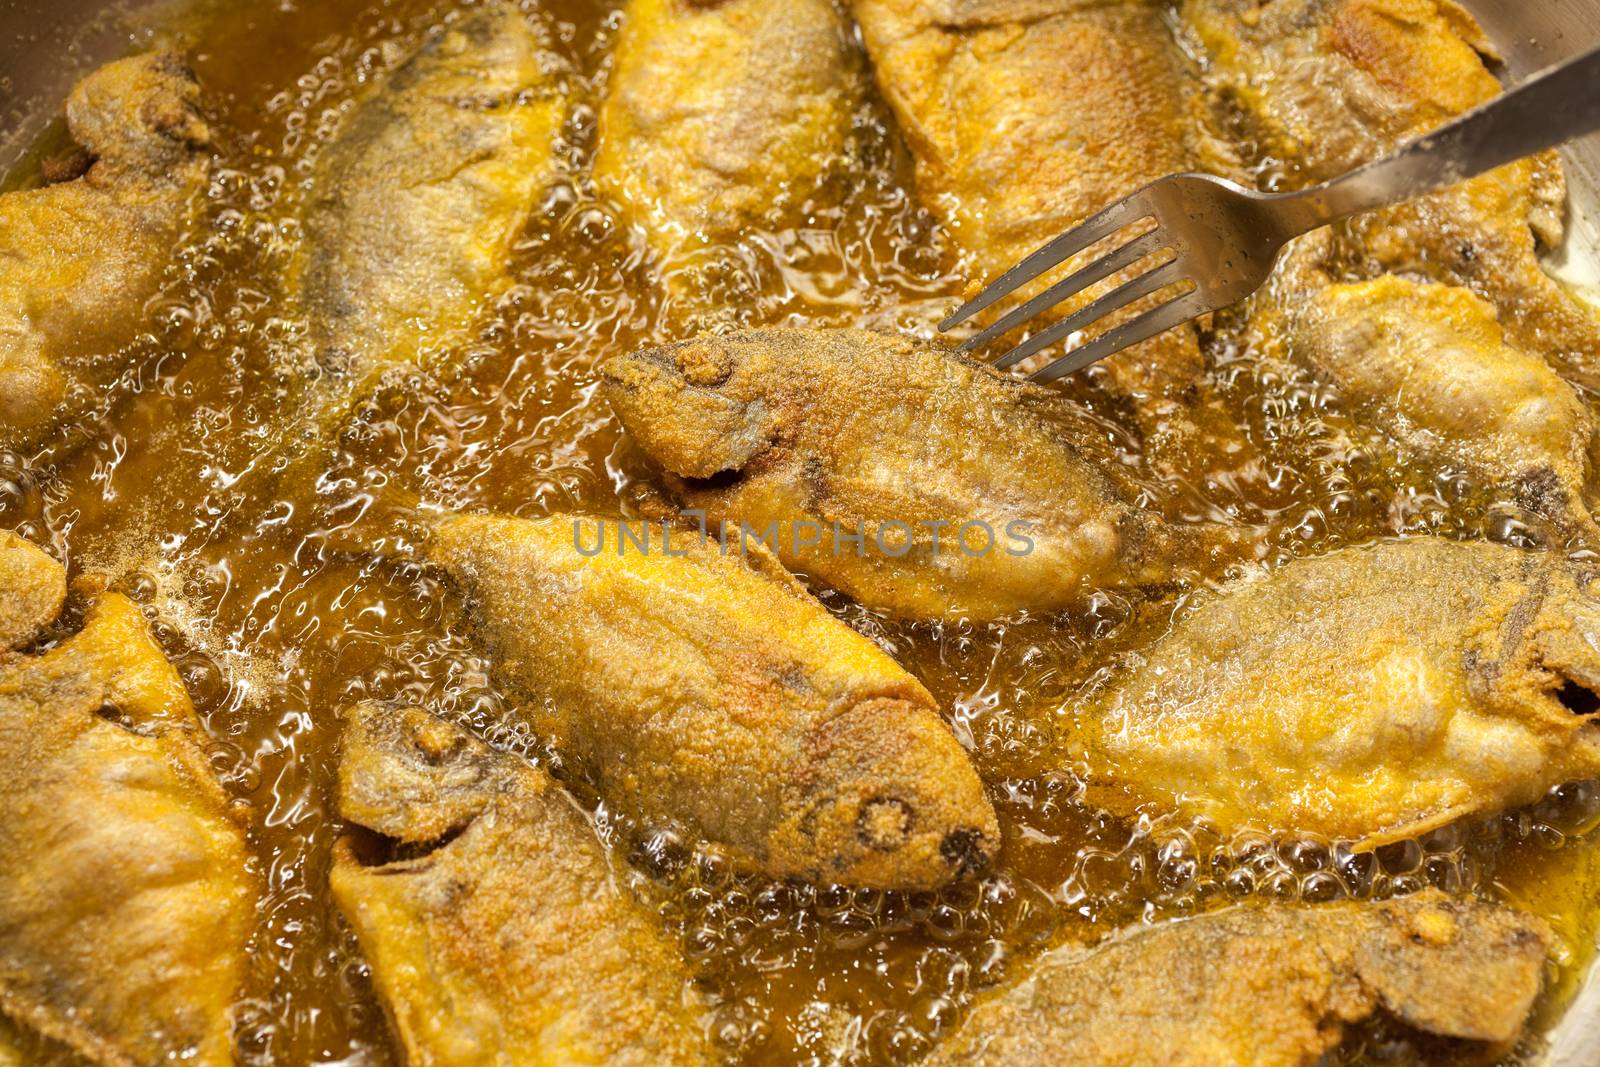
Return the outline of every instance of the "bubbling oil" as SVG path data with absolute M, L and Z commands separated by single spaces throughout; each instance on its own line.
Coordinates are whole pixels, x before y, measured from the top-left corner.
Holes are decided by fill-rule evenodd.
M 132 368 L 96 413 L 39 456 L 0 455 L 0 523 L 50 547 L 76 570 L 108 568 L 147 610 L 201 712 L 219 780 L 254 811 L 251 843 L 265 886 L 237 1034 L 241 1064 L 396 1062 L 365 964 L 325 892 L 332 844 L 341 830 L 332 803 L 339 707 L 366 698 L 415 700 L 564 775 L 680 945 L 709 1004 L 708 1034 L 733 1063 L 896 1064 L 912 1061 L 958 1023 L 975 996 L 1017 975 L 1042 948 L 1256 896 L 1284 902 L 1396 896 L 1428 885 L 1520 899 L 1514 885 L 1555 878 L 1596 841 L 1600 783 L 1566 785 L 1533 807 L 1357 855 L 1343 843 L 1256 833 L 1229 836 L 1156 810 L 1138 819 L 1115 819 L 1084 803 L 1085 767 L 1051 761 L 1077 701 L 1128 651 L 1160 634 L 1184 600 L 1145 604 L 1105 591 L 1073 613 L 984 624 L 890 622 L 819 588 L 823 603 L 926 681 L 991 788 L 1005 834 L 1000 863 L 988 876 L 935 893 L 904 894 L 764 881 L 737 872 L 718 851 L 615 816 L 530 732 L 467 637 L 450 593 L 426 570 L 350 546 L 342 535 L 386 485 L 399 485 L 443 505 L 535 516 L 566 509 L 635 513 L 656 503 L 650 469 L 595 394 L 595 367 L 608 356 L 710 326 L 878 323 L 922 331 L 963 287 L 964 267 L 938 223 L 915 203 L 905 152 L 880 102 L 862 106 L 847 155 L 787 226 L 753 230 L 736 243 L 661 258 L 586 178 L 618 15 L 614 2 L 523 0 L 574 105 L 558 140 L 560 178 L 545 192 L 513 250 L 512 286 L 484 311 L 478 334 L 380 391 L 329 445 L 319 484 L 251 495 L 283 429 L 274 402 L 304 326 L 280 298 L 280 277 L 300 238 L 293 220 L 320 152 L 353 99 L 452 12 L 437 0 L 282 0 L 274 5 L 215 4 L 162 29 L 192 56 L 216 133 L 218 160 L 192 230 L 173 255 L 165 287 L 126 342 Z M 1276 562 L 1384 535 L 1421 532 L 1533 542 L 1537 520 L 1487 497 L 1456 470 L 1407 468 L 1343 413 L 1338 394 L 1244 344 L 1221 323 L 1209 345 L 1216 386 L 1248 433 L 1249 448 L 1192 478 L 1152 484 L 1152 499 L 1173 511 L 1267 529 Z M 1349 1044 L 1351 1062 L 1407 1062 L 1436 1052 L 1377 1025 Z M 1132 465 L 1136 444 L 1090 376 L 1067 386 L 1106 426 L 1106 446 Z M 1557 960 L 1568 989 L 1595 928 L 1574 910 Z

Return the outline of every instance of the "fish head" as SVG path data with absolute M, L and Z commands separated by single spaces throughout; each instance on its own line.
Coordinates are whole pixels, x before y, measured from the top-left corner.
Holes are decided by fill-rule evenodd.
M 174 52 L 161 51 L 129 57 L 106 65 L 77 84 L 67 102 L 67 119 L 74 138 L 96 158 L 130 163 L 156 174 L 211 142 L 211 133 L 198 108 L 199 88 L 186 62 Z
M 348 821 L 406 845 L 437 843 L 454 836 L 487 808 L 497 791 L 495 754 L 487 746 L 454 725 L 415 706 L 369 701 L 346 708 L 338 788 L 340 814 Z
M 962 748 L 937 715 L 921 703 L 895 698 L 866 699 L 817 727 L 809 737 L 805 797 L 796 804 L 794 854 L 820 864 L 813 878 L 875 888 L 935 889 L 983 870 L 992 862 L 1000 841 L 996 814 Z
M 1600 582 L 1583 582 L 1569 567 L 1551 562 L 1555 573 L 1544 587 L 1537 611 L 1529 628 L 1524 655 L 1564 713 L 1600 742 Z
M 1600 586 L 1558 552 L 1530 552 L 1516 602 L 1497 614 L 1498 622 L 1470 642 L 1464 652 L 1468 690 L 1485 712 L 1491 709 L 1502 730 L 1519 739 L 1528 759 L 1539 766 L 1522 772 L 1527 781 L 1539 786 L 1600 775 Z M 1496 749 L 1496 760 L 1509 760 L 1510 746 Z
M 778 421 L 771 399 L 760 389 L 763 369 L 770 359 L 754 337 L 707 337 L 645 350 L 612 359 L 601 368 L 603 393 L 629 434 L 659 467 L 680 478 L 703 479 L 741 470 L 775 441 Z

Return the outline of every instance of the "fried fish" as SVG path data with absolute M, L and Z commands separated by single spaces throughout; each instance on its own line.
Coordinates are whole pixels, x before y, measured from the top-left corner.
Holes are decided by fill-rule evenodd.
M 459 586 L 504 681 L 522 699 L 542 736 L 593 779 L 607 802 L 648 822 L 673 824 L 726 847 L 741 863 L 766 874 L 885 888 L 934 888 L 988 862 L 999 842 L 995 814 L 970 763 L 924 687 L 872 643 L 837 621 L 758 545 L 741 555 L 687 529 L 652 526 L 630 530 L 648 544 L 624 543 L 618 522 L 559 516 L 538 520 L 456 514 L 436 521 L 423 553 Z
M 351 398 L 369 391 L 386 369 L 418 363 L 424 354 L 460 343 L 484 305 L 511 284 L 507 269 L 512 243 L 531 211 L 535 198 L 555 175 L 554 141 L 566 113 L 556 74 L 546 62 L 539 33 L 509 0 L 492 0 L 443 28 L 359 102 L 320 155 L 302 220 L 303 238 L 289 273 L 289 288 L 306 316 L 320 400 L 310 410 L 326 426 Z
M 1262 335 L 1277 335 L 1290 355 L 1340 391 L 1357 416 L 1399 444 L 1402 461 L 1445 462 L 1550 522 L 1564 535 L 1581 532 L 1600 544 L 1585 498 L 1596 427 L 1581 397 L 1540 357 L 1509 345 L 1490 304 L 1463 288 L 1382 275 L 1370 281 L 1336 284 L 1312 267 L 1304 287 L 1270 292 L 1262 302 Z
M 0 448 L 27 448 L 39 445 L 69 412 L 87 410 L 96 390 L 110 384 L 126 367 L 106 356 L 157 289 L 174 243 L 187 225 L 208 173 L 209 130 L 197 108 L 198 86 L 179 56 L 158 52 L 115 61 L 86 76 L 71 92 L 66 107 L 67 130 L 91 161 L 86 171 L 70 181 L 0 195 Z
M 1119 476 L 1074 406 L 1053 392 L 1006 377 L 935 346 L 870 331 L 781 329 L 708 336 L 614 359 L 602 368 L 604 393 L 633 439 L 664 472 L 680 500 L 718 522 L 742 523 L 758 533 L 776 523 L 776 549 L 788 567 L 816 576 L 870 607 L 913 619 L 956 615 L 985 620 L 1025 610 L 1046 612 L 1064 608 L 1092 589 L 1170 583 L 1184 566 L 1207 567 L 1241 550 L 1242 536 L 1213 524 L 1173 524 L 1138 504 L 1138 489 Z
M 634 212 L 655 247 L 663 251 L 736 237 L 746 226 L 778 218 L 803 202 L 846 151 L 855 110 L 863 97 L 865 77 L 849 24 L 832 0 L 731 0 L 710 4 L 692 0 L 630 0 L 616 45 L 606 99 L 600 114 L 594 181 L 605 194 Z
M 445 21 L 419 48 L 361 94 L 317 158 L 305 200 L 297 209 L 300 237 L 284 278 L 287 301 L 303 322 L 305 335 L 272 370 L 273 416 L 265 434 L 218 441 L 217 466 L 233 473 L 193 512 L 202 526 L 195 541 L 221 542 L 261 516 L 257 501 L 303 501 L 328 468 L 330 453 L 360 404 L 370 401 L 392 374 L 420 367 L 444 375 L 486 306 L 513 284 L 509 265 L 513 244 L 541 191 L 556 173 L 555 141 L 565 114 L 561 77 L 536 26 L 509 0 L 492 0 Z M 189 466 L 155 472 L 160 490 L 134 506 L 150 513 L 169 497 L 186 500 L 193 486 L 162 484 L 163 479 L 193 479 Z M 141 559 L 164 519 L 152 515 L 132 525 L 118 559 Z M 206 428 L 193 424 L 170 430 L 179 446 Z
M 237 815 L 211 771 L 195 712 L 175 670 L 155 643 L 136 604 L 84 583 L 88 607 L 80 632 L 39 654 L 0 651 L 0 751 L 7 767 L 0 796 L 0 1009 L 21 1025 L 66 1044 L 92 1061 L 112 1065 L 155 1065 L 177 1060 L 218 1067 L 232 1063 L 230 1010 L 240 987 L 258 892 Z M 6 533 L 0 536 L 0 580 L 33 593 L 0 601 L 7 615 L 2 628 L 14 644 L 38 635 L 59 609 L 66 593 L 62 568 L 38 550 Z
M 1430 891 L 1381 902 L 1345 902 L 1309 907 L 1242 906 L 1134 930 L 1089 949 L 1068 946 L 1048 952 L 1018 985 L 980 1004 L 959 1030 L 926 1061 L 929 1067 L 982 1064 L 988 1067 L 1023 1067 L 1049 1062 L 1085 1067 L 1195 1067 L 1248 1063 L 1263 1067 L 1306 1067 L 1337 1046 L 1347 1029 L 1383 1013 L 1422 1033 L 1504 1049 L 1519 1036 L 1540 989 L 1550 933 L 1538 920 L 1514 910 Z
M 1184 0 L 1180 17 L 1201 53 L 1218 112 L 1266 159 L 1280 161 L 1279 187 L 1296 188 L 1337 177 L 1495 97 L 1501 88 L 1483 62 L 1492 52 L 1473 18 L 1450 0 Z M 1361 216 L 1339 228 L 1346 272 L 1362 277 L 1384 272 L 1411 273 L 1471 289 L 1491 302 L 1515 347 L 1539 354 L 1572 380 L 1590 390 L 1600 389 L 1600 321 L 1567 295 L 1539 264 L 1539 247 L 1559 247 L 1563 232 L 1564 181 L 1557 156 L 1550 153 L 1521 161 L 1401 206 Z
M 654 916 L 622 886 L 585 814 L 541 771 L 516 756 L 495 752 L 462 730 L 417 708 L 367 703 L 348 709 L 338 784 L 339 811 L 347 823 L 383 839 L 392 855 L 363 858 L 362 843 L 348 838 L 337 844 L 330 886 L 372 969 L 373 977 L 408 1063 L 418 1067 L 602 1064 L 676 1067 L 714 1062 L 695 1014 L 700 1007 L 684 967 Z
M 1154 797 L 1223 824 L 1311 832 L 1369 847 L 1421 833 L 1459 818 L 1534 802 L 1555 784 L 1600 774 L 1600 597 L 1574 565 L 1555 553 L 1421 537 L 1348 548 L 1242 580 L 1207 598 L 1109 684 L 1084 715 L 1083 740 L 1099 777 L 1096 800 L 1116 811 Z
M 1090 4 L 1075 0 L 851 0 L 880 84 L 915 158 L 915 184 L 924 203 L 944 216 L 959 246 L 969 254 L 978 280 L 989 281 L 1046 240 L 1147 183 L 1173 172 L 1203 170 L 1232 175 L 1238 167 L 1226 142 L 1205 134 L 1203 93 L 1163 19 L 1162 5 L 1141 0 Z M 1196 327 L 1186 324 L 1101 363 L 1111 389 L 1131 404 L 1151 449 L 1173 433 L 1189 441 L 1203 401 L 1198 383 L 1205 369 Z M 1135 303 L 1120 319 L 1151 304 Z

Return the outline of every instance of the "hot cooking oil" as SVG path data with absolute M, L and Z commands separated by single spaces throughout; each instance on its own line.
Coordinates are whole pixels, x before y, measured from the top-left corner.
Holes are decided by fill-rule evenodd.
M 610 355 L 705 327 L 867 323 L 924 331 L 964 288 L 964 265 L 911 190 L 908 158 L 881 102 L 861 107 L 848 156 L 805 206 L 802 221 L 680 259 L 656 257 L 586 177 L 618 5 L 597 0 L 522 0 L 576 103 L 559 136 L 560 179 L 545 193 L 514 249 L 513 287 L 489 307 L 472 342 L 428 357 L 325 443 L 325 477 L 270 495 L 261 476 L 283 434 L 278 398 L 303 331 L 279 291 L 313 162 L 352 100 L 447 14 L 439 0 L 284 0 L 214 4 L 161 28 L 192 56 L 215 130 L 218 158 L 197 222 L 173 255 L 162 294 L 128 330 L 135 366 L 98 412 L 40 458 L 0 455 L 0 525 L 48 545 L 77 570 L 109 568 L 150 612 L 203 716 L 218 777 L 254 811 L 252 846 L 266 885 L 238 1036 L 242 1064 L 392 1063 L 394 1055 L 362 961 L 326 894 L 330 848 L 341 829 L 330 803 L 339 707 L 366 698 L 415 700 L 468 724 L 488 740 L 565 772 L 494 686 L 445 586 L 401 557 L 355 550 L 342 534 L 395 486 L 439 504 L 533 516 L 567 508 L 631 514 L 655 505 L 649 469 L 594 391 L 596 366 Z M 958 1022 L 975 996 L 1019 973 L 1042 947 L 1254 897 L 1284 902 L 1395 895 L 1432 885 L 1504 898 L 1548 917 L 1561 937 L 1548 1019 L 1585 962 L 1595 934 L 1600 783 L 1569 784 L 1535 807 L 1358 854 L 1339 842 L 1255 834 L 1229 836 L 1155 812 L 1132 822 L 1101 814 L 1082 802 L 1084 769 L 1057 757 L 1083 693 L 1121 656 L 1163 631 L 1178 601 L 1134 602 L 1108 591 L 1068 616 L 977 625 L 892 623 L 819 590 L 832 611 L 879 643 L 928 684 L 991 786 L 1006 836 L 999 867 L 981 880 L 918 895 L 758 881 L 660 828 L 628 825 L 590 801 L 599 831 L 629 858 L 632 877 L 675 935 L 713 1009 L 708 1024 L 718 1045 L 739 1064 L 894 1064 L 911 1062 Z M 1224 319 L 1209 338 L 1212 374 L 1249 436 L 1245 454 L 1198 458 L 1193 475 L 1151 486 L 1151 499 L 1175 513 L 1270 529 L 1277 562 L 1388 534 L 1429 532 L 1533 543 L 1535 521 L 1486 497 L 1457 471 L 1397 468 L 1378 440 L 1344 415 L 1339 397 L 1230 331 Z M 1351 1060 L 1401 1062 L 1445 1054 L 1374 1026 L 1350 1044 Z M 1105 420 L 1108 447 L 1135 463 L 1134 441 L 1089 377 L 1067 387 Z

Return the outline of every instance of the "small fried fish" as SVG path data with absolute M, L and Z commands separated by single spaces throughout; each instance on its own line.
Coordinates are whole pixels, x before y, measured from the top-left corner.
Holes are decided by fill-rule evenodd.
M 1383 275 L 1368 281 L 1337 284 L 1313 265 L 1299 271 L 1291 266 L 1256 305 L 1254 331 L 1339 390 L 1357 418 L 1381 431 L 1399 446 L 1401 460 L 1446 463 L 1548 521 L 1564 536 L 1580 532 L 1600 544 L 1586 501 L 1595 431 L 1593 419 L 1579 394 L 1541 357 L 1509 344 L 1490 304 L 1464 288 Z M 1288 254 L 1292 260 L 1313 249 L 1304 244 Z M 1287 275 L 1299 275 L 1302 284 L 1287 283 Z
M 971 255 L 977 279 L 986 283 L 1049 239 L 1118 199 L 1171 172 L 1202 170 L 1233 176 L 1238 169 L 1230 145 L 1206 134 L 1204 94 L 1164 20 L 1163 6 L 1146 0 L 851 0 L 877 77 L 915 159 L 915 184 L 924 203 L 946 219 L 959 246 Z M 1184 325 L 1100 363 L 1106 385 L 1132 407 L 1151 451 L 1193 447 L 1202 425 L 1212 438 L 1228 433 L 1225 421 L 1204 410 L 1208 392 L 1200 386 L 1205 367 L 1196 326 Z M 1149 299 L 1105 320 L 1108 326 L 1152 305 Z M 1062 309 L 1075 309 L 1110 287 L 1106 282 Z M 1122 282 L 1149 268 L 1148 262 L 1117 278 Z
M 126 1067 L 182 1062 L 214 1067 L 232 1064 L 230 1012 L 241 983 L 258 893 L 237 815 L 213 775 L 193 708 L 176 672 L 154 641 L 136 604 L 85 582 L 88 609 L 79 632 L 39 655 L 0 652 L 0 756 L 7 767 L 0 789 L 0 1008 L 20 1025 L 68 1045 L 93 1062 Z M 0 580 L 43 592 L 0 602 L 7 614 L 0 628 L 22 640 L 49 623 L 65 594 L 61 566 L 5 534 L 0 537 Z
M 511 286 L 510 261 L 513 244 L 541 191 L 557 172 L 553 148 L 566 108 L 540 34 L 511 0 L 490 0 L 445 20 L 418 49 L 359 96 L 317 159 L 298 218 L 301 234 L 283 281 L 287 302 L 304 322 L 306 336 L 273 371 L 280 384 L 266 433 L 215 442 L 218 469 L 233 472 L 197 508 L 203 538 L 214 543 L 262 514 L 258 501 L 303 501 L 329 469 L 330 455 L 358 405 L 371 400 L 391 374 L 420 367 L 448 374 L 444 357 L 456 355 L 485 306 Z M 135 522 L 126 522 L 119 561 L 137 558 L 144 569 L 156 570 L 147 549 L 174 518 L 157 515 L 164 499 L 189 499 L 194 487 L 171 482 L 193 476 L 181 465 L 173 469 L 156 468 Z M 203 409 L 172 433 L 174 448 L 207 431 Z
M 89 409 L 95 391 L 111 383 L 126 367 L 105 357 L 157 289 L 172 248 L 188 222 L 209 170 L 209 129 L 197 110 L 198 86 L 179 56 L 160 51 L 112 62 L 87 76 L 71 91 L 65 110 L 69 133 L 93 162 L 81 176 L 57 184 L 0 195 L 0 448 L 28 448 L 40 444 L 68 413 Z
M 538 520 L 458 514 L 435 521 L 423 553 L 459 586 L 506 684 L 522 696 L 540 734 L 593 778 L 606 801 L 649 822 L 669 822 L 728 848 L 738 861 L 767 875 L 905 889 L 933 889 L 986 864 L 999 844 L 996 818 L 976 773 L 924 687 L 873 644 L 834 618 L 759 546 L 740 556 L 688 529 L 630 528 L 647 546 L 624 542 L 618 522 L 559 516 Z
M 1243 906 L 1129 931 L 1092 948 L 1065 947 L 1046 953 L 1018 985 L 978 1005 L 962 1027 L 925 1061 L 929 1067 L 1032 1067 L 1046 1062 L 1088 1067 L 1209 1067 L 1219 1064 L 1251 1064 L 1260 1067 L 1308 1067 L 1337 1046 L 1347 1029 L 1383 1013 L 1422 1033 L 1504 1049 L 1518 1038 L 1540 990 L 1550 934 L 1540 921 L 1517 911 L 1430 891 L 1382 902 L 1346 902 L 1306 907 Z
M 707 336 L 614 359 L 601 369 L 605 395 L 634 440 L 664 472 L 679 499 L 718 522 L 742 523 L 758 533 L 777 523 L 777 550 L 788 567 L 815 576 L 870 607 L 904 617 L 989 619 L 1026 610 L 1046 613 L 1069 606 L 1092 589 L 1170 583 L 1184 566 L 1209 567 L 1239 552 L 1243 535 L 1211 524 L 1172 524 L 1137 503 L 1139 491 L 1119 475 L 1074 405 L 1055 393 L 991 371 L 938 347 L 883 333 L 855 330 L 780 329 Z
M 1086 748 L 1101 781 L 1094 799 L 1117 811 L 1154 797 L 1233 828 L 1246 826 L 1311 832 L 1369 847 L 1419 834 L 1465 816 L 1531 803 L 1559 783 L 1600 775 L 1600 598 L 1576 566 L 1555 553 L 1523 551 L 1501 545 L 1420 538 L 1343 549 L 1240 581 L 1203 601 L 1109 684 L 1084 717 Z
M 540 193 L 557 173 L 555 142 L 566 111 L 559 65 L 554 65 L 539 30 L 510 0 L 491 0 L 446 19 L 418 49 L 359 96 L 329 142 L 319 151 L 299 218 L 302 234 L 285 276 L 285 294 L 307 329 L 304 343 L 288 345 L 268 434 L 218 442 L 218 467 L 235 472 L 193 512 L 204 517 L 202 537 L 214 543 L 262 517 L 259 501 L 306 501 L 328 469 L 339 435 L 349 431 L 353 413 L 397 374 L 421 369 L 446 379 L 484 309 L 513 284 L 510 262 L 514 243 Z M 126 558 L 139 558 L 169 520 L 146 514 L 127 535 Z M 182 469 L 155 472 L 158 488 L 140 509 L 149 514 L 168 496 L 186 498 L 193 487 L 158 484 L 164 479 L 189 477 Z
M 364 863 L 361 842 L 344 838 L 336 847 L 330 888 L 364 952 L 407 1063 L 417 1067 L 541 1067 L 581 1063 L 673 1067 L 714 1062 L 695 1014 L 703 1007 L 690 989 L 689 976 L 654 915 L 622 885 L 585 814 L 541 771 L 516 756 L 496 752 L 458 728 L 417 708 L 367 703 L 348 709 L 337 790 L 340 815 L 351 825 L 390 841 L 393 856 Z
M 806 200 L 847 149 L 853 117 L 865 90 L 865 77 L 849 24 L 832 0 L 630 0 L 616 45 L 607 96 L 600 114 L 595 179 L 603 193 L 632 210 L 659 250 L 736 237 L 746 226 L 774 221 Z
M 1180 20 L 1200 54 L 1222 123 L 1256 144 L 1260 158 L 1277 161 L 1277 188 L 1296 188 L 1328 180 L 1366 163 L 1496 97 L 1501 87 L 1483 61 L 1493 53 L 1474 19 L 1451 0 L 1187 0 L 1180 7 Z M 1540 265 L 1538 249 L 1558 247 L 1563 239 L 1565 185 L 1557 155 L 1547 152 L 1394 208 L 1361 216 L 1339 227 L 1345 273 L 1366 276 L 1387 272 L 1408 273 L 1471 289 L 1490 301 L 1514 346 L 1545 358 L 1566 376 L 1591 391 L 1600 389 L 1600 320 L 1568 296 Z
M 307 317 L 323 400 L 313 411 L 325 425 L 391 367 L 416 364 L 426 350 L 438 351 L 460 342 L 483 306 L 511 283 L 506 269 L 514 239 L 530 213 L 536 195 L 555 176 L 554 142 L 566 110 L 537 32 L 509 0 L 491 0 L 440 31 L 358 102 L 331 143 L 319 155 L 310 199 L 303 211 L 303 242 L 290 270 L 289 287 Z

